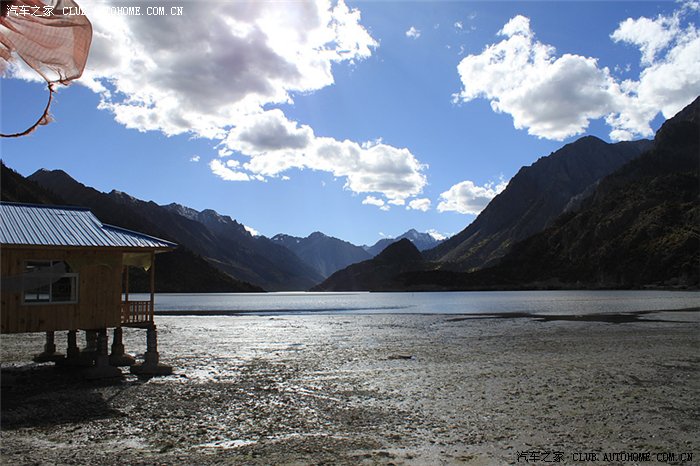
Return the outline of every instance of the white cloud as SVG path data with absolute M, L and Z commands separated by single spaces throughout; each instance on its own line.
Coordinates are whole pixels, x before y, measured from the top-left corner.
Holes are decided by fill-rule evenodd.
M 443 192 L 440 196 L 440 201 L 436 209 L 440 212 L 454 211 L 463 214 L 467 214 L 478 215 L 496 195 L 503 191 L 507 185 L 507 181 L 502 180 L 497 184 L 490 182 L 480 187 L 470 180 L 463 181 L 453 186 L 447 191 Z
M 418 210 L 424 212 L 428 211 L 430 209 L 431 203 L 430 199 L 426 198 L 417 198 L 419 199 L 414 199 L 409 202 L 406 208 L 410 210 Z
M 240 172 L 232 169 L 224 163 L 219 160 L 215 159 L 208 164 L 213 173 L 218 176 L 222 179 L 228 181 L 249 181 L 252 179 L 245 173 Z
M 362 202 L 363 205 L 371 205 L 376 206 L 380 208 L 380 210 L 386 211 L 390 210 L 390 205 L 387 204 L 384 200 L 377 198 L 373 196 L 367 196 Z
M 653 134 L 650 123 L 660 111 L 668 118 L 692 101 L 700 92 L 700 38 L 694 22 L 682 26 L 683 20 L 694 7 L 686 5 L 670 16 L 660 16 L 655 19 L 642 18 L 625 20 L 610 36 L 615 42 L 627 42 L 640 48 L 643 68 L 638 80 L 617 81 L 606 67 L 601 67 L 595 58 L 569 54 L 557 55 L 553 47 L 536 40 L 527 17 L 517 16 L 508 21 L 498 33 L 505 38 L 500 42 L 487 46 L 481 54 L 466 56 L 457 67 L 464 89 L 454 98 L 466 102 L 479 98 L 488 98 L 494 111 L 509 113 L 513 118 L 514 126 L 538 137 L 560 140 L 585 132 L 591 120 L 603 118 L 611 126 L 610 138 L 617 140 Z
M 286 119 L 283 112 L 277 108 L 268 111 L 254 114 L 240 119 L 236 127 L 230 131 L 224 142 L 227 148 L 243 153 L 256 155 L 283 150 L 291 150 L 302 149 L 308 146 L 313 135 L 311 128 L 305 125 L 301 127 L 296 123 Z
M 423 172 L 425 168 L 408 149 L 395 147 L 385 144 L 380 140 L 365 142 L 361 144 L 349 140 L 340 141 L 332 138 L 316 136 L 311 128 L 288 120 L 280 110 L 274 109 L 241 120 L 240 125 L 231 130 L 228 136 L 223 142 L 226 148 L 248 157 L 249 161 L 242 165 L 242 169 L 252 175 L 275 177 L 290 169 L 308 169 L 328 172 L 345 179 L 345 188 L 355 193 L 381 193 L 392 205 L 405 205 L 406 199 L 420 194 L 427 181 Z
M 200 8 L 184 16 L 155 17 L 146 15 L 123 17 L 108 13 L 109 2 L 84 6 L 93 24 L 94 38 L 86 70 L 81 82 L 101 95 L 101 108 L 111 111 L 118 122 L 141 131 L 157 130 L 169 135 L 188 133 L 205 137 L 222 136 L 242 116 L 257 113 L 266 105 L 291 102 L 295 93 L 311 92 L 333 84 L 332 63 L 345 61 L 350 62 L 368 57 L 377 43 L 361 25 L 359 11 L 349 9 L 342 0 L 334 6 L 328 1 L 320 0 L 314 3 L 290 2 L 284 4 L 265 2 L 234 2 L 223 8 Z
M 655 60 L 657 54 L 668 46 L 680 32 L 680 19 L 678 15 L 667 17 L 659 15 L 655 20 L 644 17 L 636 19 L 629 18 L 622 22 L 610 37 L 616 42 L 625 42 L 638 46 L 642 54 L 641 60 L 643 64 L 652 64 Z
M 420 193 L 426 182 L 422 164 L 406 149 L 393 147 L 378 141 L 366 143 L 317 137 L 309 126 L 289 120 L 276 105 L 292 103 L 296 95 L 312 92 L 333 84 L 332 65 L 342 62 L 351 63 L 367 58 L 378 44 L 360 23 L 360 10 L 348 8 L 343 1 L 318 0 L 314 2 L 233 2 L 222 8 L 200 8 L 183 17 L 120 16 L 109 14 L 110 1 L 84 5 L 93 25 L 94 35 L 90 56 L 81 83 L 100 95 L 99 107 L 112 113 L 117 122 L 140 131 L 159 131 L 167 135 L 187 134 L 218 140 L 216 147 L 220 159 L 211 161 L 208 166 L 216 176 L 229 181 L 265 180 L 269 177 L 289 177 L 282 172 L 293 169 L 308 169 L 325 171 L 345 180 L 345 188 L 356 193 L 377 193 L 384 196 L 387 202 L 400 203 Z M 241 161 L 223 160 L 234 156 Z
M 405 33 L 406 36 L 413 39 L 418 39 L 421 35 L 421 31 L 419 30 L 413 26 L 411 26 Z
M 362 204 L 367 205 L 383 206 L 386 203 L 381 199 L 377 198 L 373 196 L 367 196 L 362 202 Z
M 191 162 L 199 162 L 201 158 L 199 155 L 194 155 L 188 160 Z
M 464 29 L 463 28 L 463 23 L 460 21 L 456 21 L 454 24 L 454 28 L 460 30 Z

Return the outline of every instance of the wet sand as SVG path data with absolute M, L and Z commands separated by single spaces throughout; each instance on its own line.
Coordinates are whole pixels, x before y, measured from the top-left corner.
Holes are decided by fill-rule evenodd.
M 526 314 L 515 317 L 434 315 L 318 315 L 199 317 L 157 317 L 161 360 L 173 366 L 175 375 L 142 380 L 128 374 L 123 381 L 111 384 L 80 381 L 78 374 L 48 365 L 28 365 L 27 361 L 43 347 L 43 335 L 2 335 L 2 464 L 203 464 L 510 464 L 525 463 L 552 464 L 561 452 L 561 464 L 677 464 L 693 455 L 689 465 L 700 461 L 700 311 L 629 314 L 617 319 L 540 318 Z M 141 353 L 145 350 L 145 331 L 125 330 L 126 351 Z M 610 453 L 650 454 L 651 462 L 637 461 Z M 57 346 L 65 352 L 65 333 L 56 332 Z

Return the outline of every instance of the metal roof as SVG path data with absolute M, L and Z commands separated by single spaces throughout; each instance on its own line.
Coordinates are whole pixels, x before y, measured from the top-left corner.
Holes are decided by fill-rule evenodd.
M 177 247 L 174 243 L 140 233 L 109 225 L 104 224 L 87 208 L 11 203 L 1 202 L 0 207 L 0 245 L 25 245 L 79 247 L 167 249 Z

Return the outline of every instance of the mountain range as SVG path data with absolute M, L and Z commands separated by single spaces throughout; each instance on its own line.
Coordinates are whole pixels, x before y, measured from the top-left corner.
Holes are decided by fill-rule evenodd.
M 654 139 L 611 144 L 588 135 L 520 170 L 469 226 L 442 243 L 429 234 L 410 230 L 395 239 L 384 238 L 371 246 L 359 246 L 316 232 L 304 238 L 281 234 L 269 238 L 251 235 L 240 222 L 209 209 L 200 211 L 178 204 L 158 205 L 115 190 L 105 194 L 80 183 L 61 170 L 40 170 L 26 178 L 2 165 L 1 197 L 5 201 L 88 206 L 102 221 L 173 241 L 181 246 L 174 252 L 158 256 L 157 291 L 221 291 L 334 290 L 403 290 L 549 288 L 610 288 L 655 286 L 697 288 L 700 263 L 698 182 L 700 125 L 698 100 L 662 125 Z M 146 275 L 133 274 L 132 290 L 146 289 Z
M 584 138 L 521 170 L 502 193 L 493 200 L 474 222 L 459 234 L 417 258 L 414 251 L 405 250 L 406 259 L 397 258 L 394 263 L 365 261 L 338 272 L 317 286 L 315 290 L 461 290 L 543 288 L 628 288 L 661 287 L 698 289 L 700 281 L 700 102 L 700 98 L 663 124 L 652 143 L 648 141 L 610 145 L 596 139 Z M 378 268 L 390 272 L 378 275 L 372 271 Z M 406 271 L 406 262 L 412 263 L 412 270 Z
M 315 232 L 304 238 L 296 237 L 284 234 L 278 234 L 271 238 L 272 241 L 283 246 L 293 252 L 308 265 L 318 272 L 325 279 L 333 273 L 350 265 L 371 258 L 370 254 L 363 248 L 337 238 L 331 237 L 319 232 Z
M 26 179 L 3 165 L 2 199 L 6 201 L 55 204 L 78 205 L 90 208 L 102 221 L 170 240 L 181 245 L 174 253 L 158 256 L 159 268 L 157 287 L 158 291 L 198 291 L 207 292 L 222 291 L 239 292 L 250 291 L 307 290 L 337 270 L 372 257 L 365 248 L 316 232 L 303 239 L 280 233 L 272 238 L 251 235 L 242 224 L 228 216 L 222 215 L 210 209 L 200 211 L 178 204 L 160 205 L 138 199 L 126 193 L 115 190 L 105 194 L 80 183 L 61 170 L 39 170 Z M 428 235 L 411 230 L 403 235 L 423 246 L 433 239 Z M 133 274 L 131 290 L 146 289 L 147 280 L 137 272 Z M 382 239 L 373 248 L 384 246 L 396 240 Z
M 219 270 L 188 248 L 180 245 L 175 251 L 156 255 L 156 290 L 160 292 L 251 292 L 262 291 L 261 288 L 235 279 Z M 0 197 L 3 201 L 42 204 L 64 205 L 73 204 L 86 205 L 87 202 L 72 203 L 57 194 L 22 176 L 0 163 L 0 182 L 1 192 Z M 103 222 L 126 227 L 166 239 L 170 237 L 166 232 L 149 221 L 127 210 L 108 205 L 106 209 L 99 209 L 100 218 Z M 149 290 L 149 276 L 134 269 L 130 274 L 130 290 L 134 292 L 144 292 Z M 99 193 L 87 190 L 83 192 L 99 204 Z
M 107 194 L 98 192 L 79 183 L 60 170 L 51 171 L 40 170 L 28 178 L 58 194 L 70 203 L 88 206 L 100 219 L 109 218 L 121 212 L 118 225 L 148 233 L 157 229 L 161 236 L 184 246 L 205 259 L 216 268 L 239 280 L 251 283 L 270 291 L 285 290 L 305 290 L 322 280 L 322 276 L 308 266 L 289 250 L 263 237 L 254 237 L 239 223 L 227 216 L 222 216 L 211 210 L 199 212 L 177 205 L 161 206 L 153 202 L 142 201 L 119 191 L 113 191 Z
M 653 142 L 646 140 L 610 144 L 592 136 L 587 136 L 567 145 L 527 167 L 523 167 L 510 181 L 505 190 L 496 196 L 469 226 L 427 253 L 426 258 L 440 263 L 440 268 L 445 270 L 468 271 L 493 265 L 510 250 L 515 243 L 543 230 L 549 226 L 565 211 L 574 207 L 578 201 L 591 193 L 600 180 L 653 146 Z

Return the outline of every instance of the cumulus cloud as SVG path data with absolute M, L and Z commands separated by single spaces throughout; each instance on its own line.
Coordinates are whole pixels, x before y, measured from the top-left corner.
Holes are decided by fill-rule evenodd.
M 240 172 L 235 170 L 230 167 L 236 165 L 234 164 L 228 165 L 214 158 L 209 164 L 209 166 L 213 173 L 218 176 L 222 179 L 228 181 L 250 181 L 251 178 L 245 173 Z
M 659 15 L 656 19 L 651 19 L 644 17 L 636 19 L 629 18 L 622 22 L 616 30 L 611 34 L 611 38 L 616 42 L 626 42 L 638 46 L 642 55 L 641 61 L 645 64 L 652 64 L 655 60 L 657 54 L 668 46 L 680 32 L 680 19 L 678 15 L 667 17 Z
M 507 185 L 506 181 L 502 180 L 497 184 L 490 182 L 480 187 L 470 180 L 466 180 L 454 185 L 449 189 L 441 194 L 439 203 L 436 209 L 440 212 L 454 211 L 463 214 L 467 214 L 478 215 L 496 195 L 503 191 Z
M 418 39 L 421 35 L 421 31 L 419 30 L 413 26 L 411 26 L 405 33 L 406 36 L 413 39 Z
M 93 24 L 94 36 L 88 63 L 80 82 L 100 96 L 99 108 L 111 112 L 117 122 L 139 131 L 158 131 L 167 135 L 188 134 L 217 141 L 218 158 L 209 162 L 213 174 L 227 181 L 265 180 L 269 177 L 290 178 L 284 172 L 295 168 L 325 171 L 345 180 L 345 188 L 356 193 L 376 193 L 397 206 L 420 193 L 425 183 L 424 167 L 409 150 L 376 142 L 364 143 L 316 136 L 310 127 L 288 119 L 277 105 L 293 103 L 295 96 L 316 91 L 334 83 L 332 65 L 343 62 L 354 63 L 369 57 L 378 44 L 361 24 L 360 10 L 348 8 L 344 1 L 318 0 L 314 2 L 228 2 L 225 8 L 200 8 L 188 11 L 185 16 L 120 16 L 109 13 L 109 6 L 124 4 L 115 0 L 84 5 Z M 15 76 L 23 77 L 21 69 L 14 69 Z
M 371 205 L 379 207 L 381 210 L 385 210 L 386 211 L 390 209 L 390 206 L 386 204 L 384 200 L 377 198 L 373 196 L 367 196 L 362 202 L 363 205 Z
M 198 8 L 183 16 L 117 16 L 107 12 L 112 3 L 97 2 L 84 7 L 93 24 L 94 38 L 86 70 L 81 82 L 101 95 L 101 107 L 112 112 L 118 122 L 141 131 L 157 130 L 169 135 L 187 133 L 207 137 L 222 136 L 242 116 L 258 112 L 266 105 L 292 102 L 294 94 L 315 91 L 333 83 L 332 63 L 350 62 L 368 57 L 377 44 L 360 23 L 360 11 L 349 9 L 342 0 L 333 6 L 328 0 L 314 2 L 291 2 L 283 5 L 269 2 L 234 2 L 223 8 Z
M 430 199 L 426 198 L 418 198 L 410 201 L 406 208 L 409 210 L 418 210 L 424 212 L 428 211 L 430 209 L 431 203 Z
M 275 177 L 290 169 L 308 169 L 329 172 L 336 177 L 345 179 L 345 188 L 356 193 L 381 193 L 392 205 L 404 205 L 407 199 L 420 194 L 427 182 L 424 172 L 426 167 L 406 148 L 398 148 L 385 144 L 381 140 L 359 143 L 347 140 L 341 141 L 332 138 L 316 136 L 312 128 L 288 120 L 280 110 L 274 109 L 242 119 L 240 125 L 231 130 L 228 136 L 222 143 L 226 148 L 247 157 L 248 161 L 241 165 L 241 169 L 251 174 L 266 177 Z M 222 172 L 214 172 L 220 176 Z
M 508 21 L 498 33 L 504 40 L 486 47 L 482 53 L 465 57 L 457 67 L 463 86 L 455 100 L 466 102 L 479 98 L 488 99 L 494 111 L 511 114 L 516 129 L 527 129 L 528 133 L 539 137 L 560 140 L 585 132 L 591 120 L 603 118 L 611 128 L 610 137 L 615 140 L 629 139 L 636 136 L 651 136 L 650 123 L 660 111 L 667 118 L 673 115 L 700 93 L 700 38 L 695 23 L 682 24 L 692 7 L 686 4 L 671 16 L 661 15 L 654 19 L 642 18 L 624 20 L 611 35 L 612 40 L 632 44 L 640 49 L 642 69 L 638 80 L 617 81 L 606 67 L 601 67 L 595 58 L 571 54 L 558 55 L 553 47 L 536 39 L 528 18 L 519 15 Z
M 194 155 L 188 160 L 191 162 L 199 162 L 201 158 L 199 155 Z

